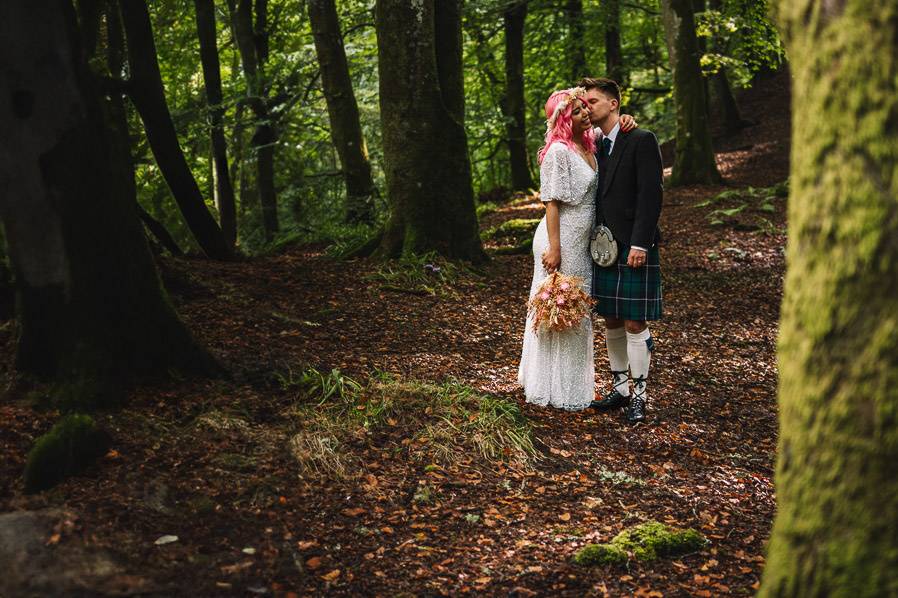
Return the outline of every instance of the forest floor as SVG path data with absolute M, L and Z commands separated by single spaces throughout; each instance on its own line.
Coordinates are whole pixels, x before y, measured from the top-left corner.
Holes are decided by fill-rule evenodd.
M 727 185 L 668 189 L 662 214 L 665 318 L 651 327 L 655 339 L 647 423 L 633 427 L 616 413 L 570 413 L 527 405 L 515 381 L 532 268 L 531 255 L 495 255 L 483 269 L 452 272 L 451 282 L 417 294 L 394 291 L 382 265 L 369 260 L 333 260 L 319 247 L 290 248 L 277 255 L 224 264 L 195 259 L 165 259 L 164 276 L 178 311 L 194 333 L 234 375 L 227 380 L 169 382 L 138 388 L 126 409 L 96 418 L 114 436 L 113 450 L 89 470 L 42 494 L 24 495 L 20 476 L 28 449 L 50 427 L 58 414 L 34 410 L 27 401 L 8 396 L 0 402 L 0 513 L 50 509 L 57 522 L 46 537 L 46 551 L 75 545 L 113 556 L 112 574 L 91 571 L 68 581 L 85 594 L 184 596 L 254 595 L 563 595 L 710 596 L 751 594 L 758 585 L 775 505 L 772 481 L 776 442 L 776 335 L 784 269 L 785 199 L 744 190 L 772 186 L 788 178 L 788 78 L 781 74 L 741 97 L 744 115 L 761 123 L 718 142 L 718 162 Z M 447 454 L 428 447 L 428 383 L 449 380 L 519 406 L 532 435 L 534 452 L 523 457 L 507 448 L 498 458 L 484 459 L 465 438 Z M 321 435 L 317 450 L 333 455 L 332 462 L 303 460 L 295 438 L 307 431 L 309 367 L 325 374 L 316 386 L 364 402 L 347 377 L 370 389 L 369 377 L 412 385 L 420 420 L 391 414 L 336 447 Z M 624 528 L 649 520 L 701 531 L 709 544 L 690 555 L 622 565 L 580 566 L 571 557 L 587 542 L 607 542 Z M 517 198 L 482 217 L 484 231 L 515 218 L 540 218 L 542 207 L 533 197 Z M 13 324 L 0 327 L 6 379 L 11 376 Z M 598 385 L 607 386 L 603 336 L 596 334 Z M 735 189 L 743 195 L 713 200 L 720 192 Z M 175 542 L 156 544 L 165 535 L 178 536 Z

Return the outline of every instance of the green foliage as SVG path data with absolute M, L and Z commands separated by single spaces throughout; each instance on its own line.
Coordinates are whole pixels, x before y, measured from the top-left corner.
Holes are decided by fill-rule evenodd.
M 706 74 L 715 73 L 725 68 L 731 80 L 738 87 L 746 87 L 754 75 L 763 68 L 777 68 L 784 59 L 784 50 L 775 26 L 768 17 L 768 0 L 725 0 L 721 10 L 706 10 L 696 15 L 696 33 L 701 38 L 705 38 L 708 50 L 701 58 L 701 65 Z
M 678 530 L 656 521 L 649 521 L 622 531 L 608 543 L 586 545 L 575 554 L 574 561 L 581 565 L 614 565 L 627 563 L 630 553 L 636 560 L 649 561 L 662 557 L 674 557 L 697 551 L 706 545 L 707 541 L 701 533 L 692 529 Z
M 38 492 L 51 488 L 67 477 L 79 473 L 108 451 L 111 440 L 107 433 L 98 428 L 93 419 L 86 415 L 73 414 L 65 416 L 56 423 L 48 433 L 38 438 L 28 455 L 24 474 L 25 492 Z
M 725 203 L 728 207 L 718 207 L 708 212 L 706 217 L 711 225 L 725 225 L 738 215 L 752 213 L 757 223 L 757 227 L 763 230 L 770 230 L 773 225 L 769 218 L 764 214 L 770 214 L 776 211 L 776 202 L 785 199 L 788 195 L 788 180 L 769 187 L 761 188 L 749 187 L 724 191 L 710 198 L 695 204 L 695 207 L 708 207 Z
M 346 195 L 339 160 L 331 141 L 329 123 L 305 0 L 273 0 L 269 1 L 269 55 L 260 73 L 276 133 L 275 176 L 281 230 L 271 244 L 264 239 L 256 182 L 256 160 L 251 143 L 256 121 L 246 102 L 246 85 L 225 5 L 218 5 L 217 27 L 223 91 L 224 120 L 233 185 L 237 195 L 238 243 L 244 254 L 276 251 L 293 243 L 326 242 L 333 257 L 351 254 L 373 236 L 388 214 L 385 198 L 376 198 L 377 219 L 372 229 L 347 227 L 342 223 Z M 510 177 L 505 127 L 508 119 L 502 104 L 505 88 L 503 16 L 506 0 L 485 0 L 465 3 L 463 20 L 466 126 L 475 192 L 507 188 Z M 192 5 L 167 0 L 149 3 L 159 61 L 168 102 L 187 160 L 210 209 L 214 212 L 209 110 L 206 104 Z M 591 75 L 604 75 L 605 53 L 604 44 L 605 4 L 599 0 L 583 0 L 584 40 L 574 40 L 565 12 L 550 2 L 529 2 L 524 44 L 524 72 L 527 145 L 531 171 L 537 173 L 536 152 L 544 142 L 544 103 L 552 91 L 575 84 L 568 47 L 584 46 Z M 671 90 L 672 83 L 659 0 L 621 4 L 621 42 L 625 69 L 624 110 L 637 116 L 641 126 L 653 130 L 662 141 L 672 138 L 675 126 Z M 699 16 L 700 33 L 709 43 L 704 59 L 706 73 L 725 67 L 736 85 L 745 85 L 756 71 L 781 62 L 782 52 L 777 34 L 767 18 L 765 0 L 724 0 L 721 11 L 707 10 Z M 382 193 L 384 186 L 378 80 L 377 44 L 372 15 L 375 0 L 345 0 L 337 4 L 349 68 L 375 184 Z M 167 227 L 181 247 L 197 250 L 154 160 L 137 114 L 129 107 L 129 120 L 134 147 L 135 173 L 140 204 Z M 480 217 L 495 207 L 486 202 L 477 209 Z M 523 243 L 502 251 L 517 252 L 530 250 Z M 97 70 L 106 69 L 104 60 L 97 60 Z
M 458 279 L 464 267 L 445 259 L 432 252 L 420 255 L 410 254 L 396 260 L 390 260 L 383 263 L 377 270 L 366 277 L 366 281 L 376 283 L 381 290 L 420 295 L 428 295 L 432 296 L 451 295 L 455 293 L 454 284 Z

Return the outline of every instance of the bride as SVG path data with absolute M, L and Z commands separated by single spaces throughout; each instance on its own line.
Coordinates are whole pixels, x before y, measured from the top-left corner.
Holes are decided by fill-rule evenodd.
M 590 123 L 584 88 L 573 88 L 554 92 L 546 103 L 547 130 L 544 147 L 539 151 L 540 175 L 540 197 L 546 208 L 546 214 L 537 227 L 533 241 L 534 270 L 530 292 L 531 299 L 544 279 L 554 271 L 583 278 L 583 290 L 589 295 L 592 275 L 591 259 L 588 249 L 590 235 L 595 219 L 595 198 L 598 181 L 595 134 Z M 524 387 L 527 402 L 575 411 L 588 407 L 594 397 L 593 326 L 588 314 L 579 325 L 564 331 L 532 331 L 532 316 L 527 319 L 517 381 Z M 631 129 L 632 118 L 622 116 L 622 128 Z

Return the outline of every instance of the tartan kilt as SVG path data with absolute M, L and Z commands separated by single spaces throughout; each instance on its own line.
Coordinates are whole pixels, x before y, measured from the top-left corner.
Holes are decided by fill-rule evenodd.
M 596 314 L 617 319 L 640 321 L 660 320 L 662 316 L 662 286 L 660 260 L 660 254 L 657 244 L 648 250 L 646 260 L 646 265 L 639 268 L 631 268 L 627 264 L 630 247 L 618 242 L 619 251 L 617 264 L 607 267 L 600 267 L 593 262 L 592 296 L 597 302 L 594 310 Z

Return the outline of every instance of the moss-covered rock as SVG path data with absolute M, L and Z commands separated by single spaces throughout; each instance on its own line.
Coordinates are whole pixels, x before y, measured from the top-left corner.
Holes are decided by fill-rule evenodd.
M 24 473 L 25 488 L 26 492 L 37 492 L 51 488 L 67 477 L 81 472 L 96 459 L 108 451 L 111 441 L 109 435 L 98 427 L 92 418 L 86 415 L 73 414 L 61 418 L 49 432 L 38 439 L 29 453 Z
M 620 532 L 611 542 L 633 552 L 638 560 L 653 560 L 661 556 L 675 556 L 692 552 L 701 548 L 706 541 L 702 534 L 693 529 L 677 530 L 661 523 L 656 521 L 650 521 Z
M 628 555 L 626 551 L 618 545 L 611 543 L 604 543 L 602 544 L 590 544 L 580 549 L 574 556 L 574 560 L 577 564 L 586 566 L 601 565 L 615 565 L 627 563 Z
M 541 219 L 510 219 L 497 226 L 487 230 L 483 234 L 483 239 L 504 240 L 513 239 L 522 240 L 527 237 L 532 237 Z
M 693 529 L 679 530 L 656 521 L 649 521 L 619 532 L 610 543 L 588 545 L 579 550 L 574 557 L 575 563 L 584 565 L 622 564 L 628 560 L 630 553 L 636 560 L 649 561 L 662 557 L 671 557 L 686 554 L 700 549 L 706 544 L 706 540 L 702 534 Z

